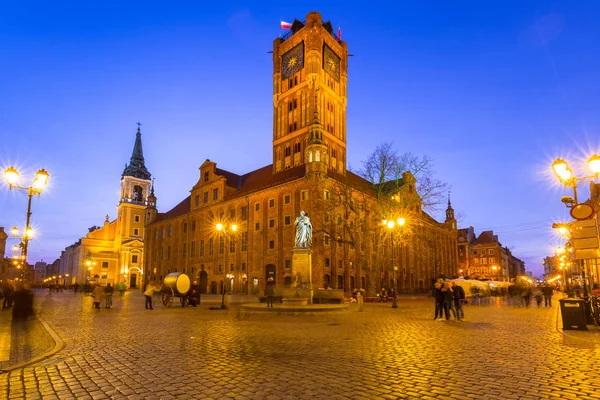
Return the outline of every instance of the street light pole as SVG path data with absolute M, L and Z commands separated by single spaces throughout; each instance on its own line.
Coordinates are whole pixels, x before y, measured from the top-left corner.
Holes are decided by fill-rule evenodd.
M 392 267 L 393 279 L 393 285 L 394 285 L 393 289 L 394 293 L 393 298 L 392 308 L 398 308 L 397 301 L 397 287 L 396 274 L 397 268 L 395 265 L 394 240 L 394 236 L 393 231 L 396 225 L 399 227 L 403 227 L 406 221 L 405 218 L 397 218 L 397 221 L 391 220 L 384 220 L 383 223 L 390 231 L 391 247 L 392 247 L 391 252 Z
M 219 252 L 217 258 L 217 263 L 219 260 L 219 256 L 221 248 L 221 240 L 222 236 L 220 236 L 223 233 L 230 235 L 237 230 L 237 225 L 232 223 L 229 227 L 225 227 L 222 223 L 217 223 L 215 227 L 219 233 Z M 225 278 L 231 279 L 229 274 L 223 277 L 222 294 L 222 300 L 221 309 L 225 309 L 227 308 L 224 301 L 225 300 L 226 284 Z M 226 252 L 225 239 L 223 242 L 223 251 Z M 226 272 L 224 268 L 223 273 Z M 227 267 L 225 264 L 225 268 Z M 230 239 L 231 241 L 231 236 Z

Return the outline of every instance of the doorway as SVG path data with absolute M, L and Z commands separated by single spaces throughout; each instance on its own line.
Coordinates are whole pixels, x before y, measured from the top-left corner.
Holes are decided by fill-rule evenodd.
M 205 294 L 207 293 L 208 281 L 208 275 L 206 271 L 201 271 L 200 274 L 200 282 L 199 280 L 200 292 L 201 294 Z
M 130 276 L 130 288 L 136 288 L 137 280 L 137 274 L 133 273 L 131 273 Z
M 265 281 L 268 281 L 269 278 L 273 278 L 273 279 L 276 283 L 276 266 L 273 264 L 268 264 L 266 267 L 266 272 Z

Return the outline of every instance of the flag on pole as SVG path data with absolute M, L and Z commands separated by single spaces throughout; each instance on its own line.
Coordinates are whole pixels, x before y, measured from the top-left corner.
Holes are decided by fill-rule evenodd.
M 340 26 L 338 24 L 338 32 L 337 37 L 339 41 L 341 41 L 341 37 L 342 33 Z
M 280 29 L 291 29 L 292 25 L 292 23 L 287 22 L 283 21 L 280 21 Z

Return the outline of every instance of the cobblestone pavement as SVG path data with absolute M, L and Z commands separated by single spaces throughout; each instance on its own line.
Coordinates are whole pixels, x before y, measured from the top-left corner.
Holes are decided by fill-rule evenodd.
M 28 367 L 0 375 L 0 398 L 87 399 L 188 399 L 192 398 L 237 399 L 393 399 L 398 398 L 489 399 L 600 398 L 600 346 L 594 342 L 563 335 L 556 328 L 556 308 L 517 308 L 490 306 L 466 307 L 467 322 L 434 321 L 431 299 L 399 300 L 399 309 L 392 309 L 390 304 L 366 304 L 363 313 L 354 304 L 345 311 L 307 315 L 289 315 L 284 313 L 248 312 L 233 307 L 226 311 L 197 307 L 144 310 L 144 297 L 138 292 L 114 297 L 114 309 L 91 310 L 91 298 L 69 294 L 37 295 L 45 319 L 65 341 L 65 347 L 50 358 Z

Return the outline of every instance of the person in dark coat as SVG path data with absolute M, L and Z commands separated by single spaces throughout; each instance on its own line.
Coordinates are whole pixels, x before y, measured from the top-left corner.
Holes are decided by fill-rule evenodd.
M 266 290 L 265 288 L 265 293 L 267 297 L 267 307 L 273 307 L 273 303 L 275 292 L 275 286 L 274 279 L 270 277 L 267 281 Z
M 105 308 L 112 308 L 112 296 L 114 291 L 114 287 L 109 283 L 106 284 L 108 285 L 104 288 L 105 300 Z
M 452 286 L 454 297 L 454 304 L 456 312 L 456 317 L 458 321 L 464 320 L 464 314 L 463 303 L 465 300 L 465 294 L 464 289 L 460 286 L 455 283 L 457 282 L 452 282 Z
M 435 302 L 435 315 L 434 319 L 439 321 L 443 320 L 444 293 L 442 292 L 443 284 L 443 279 L 438 279 L 438 281 L 434 284 L 433 295 Z
M 552 307 L 552 300 L 553 290 L 551 286 L 546 284 L 542 288 L 542 293 L 544 296 L 544 301 L 545 307 Z
M 444 302 L 443 307 L 445 315 L 446 320 L 450 320 L 450 310 L 456 320 L 456 312 L 454 308 L 454 293 L 450 283 L 445 282 L 442 288 L 442 291 L 444 295 Z
M 20 284 L 14 294 L 13 319 L 25 319 L 34 315 L 33 302 L 34 296 L 27 286 Z
M 197 281 L 193 281 L 193 283 L 190 288 L 188 296 L 189 302 L 189 304 L 195 307 L 200 304 L 200 288 Z

